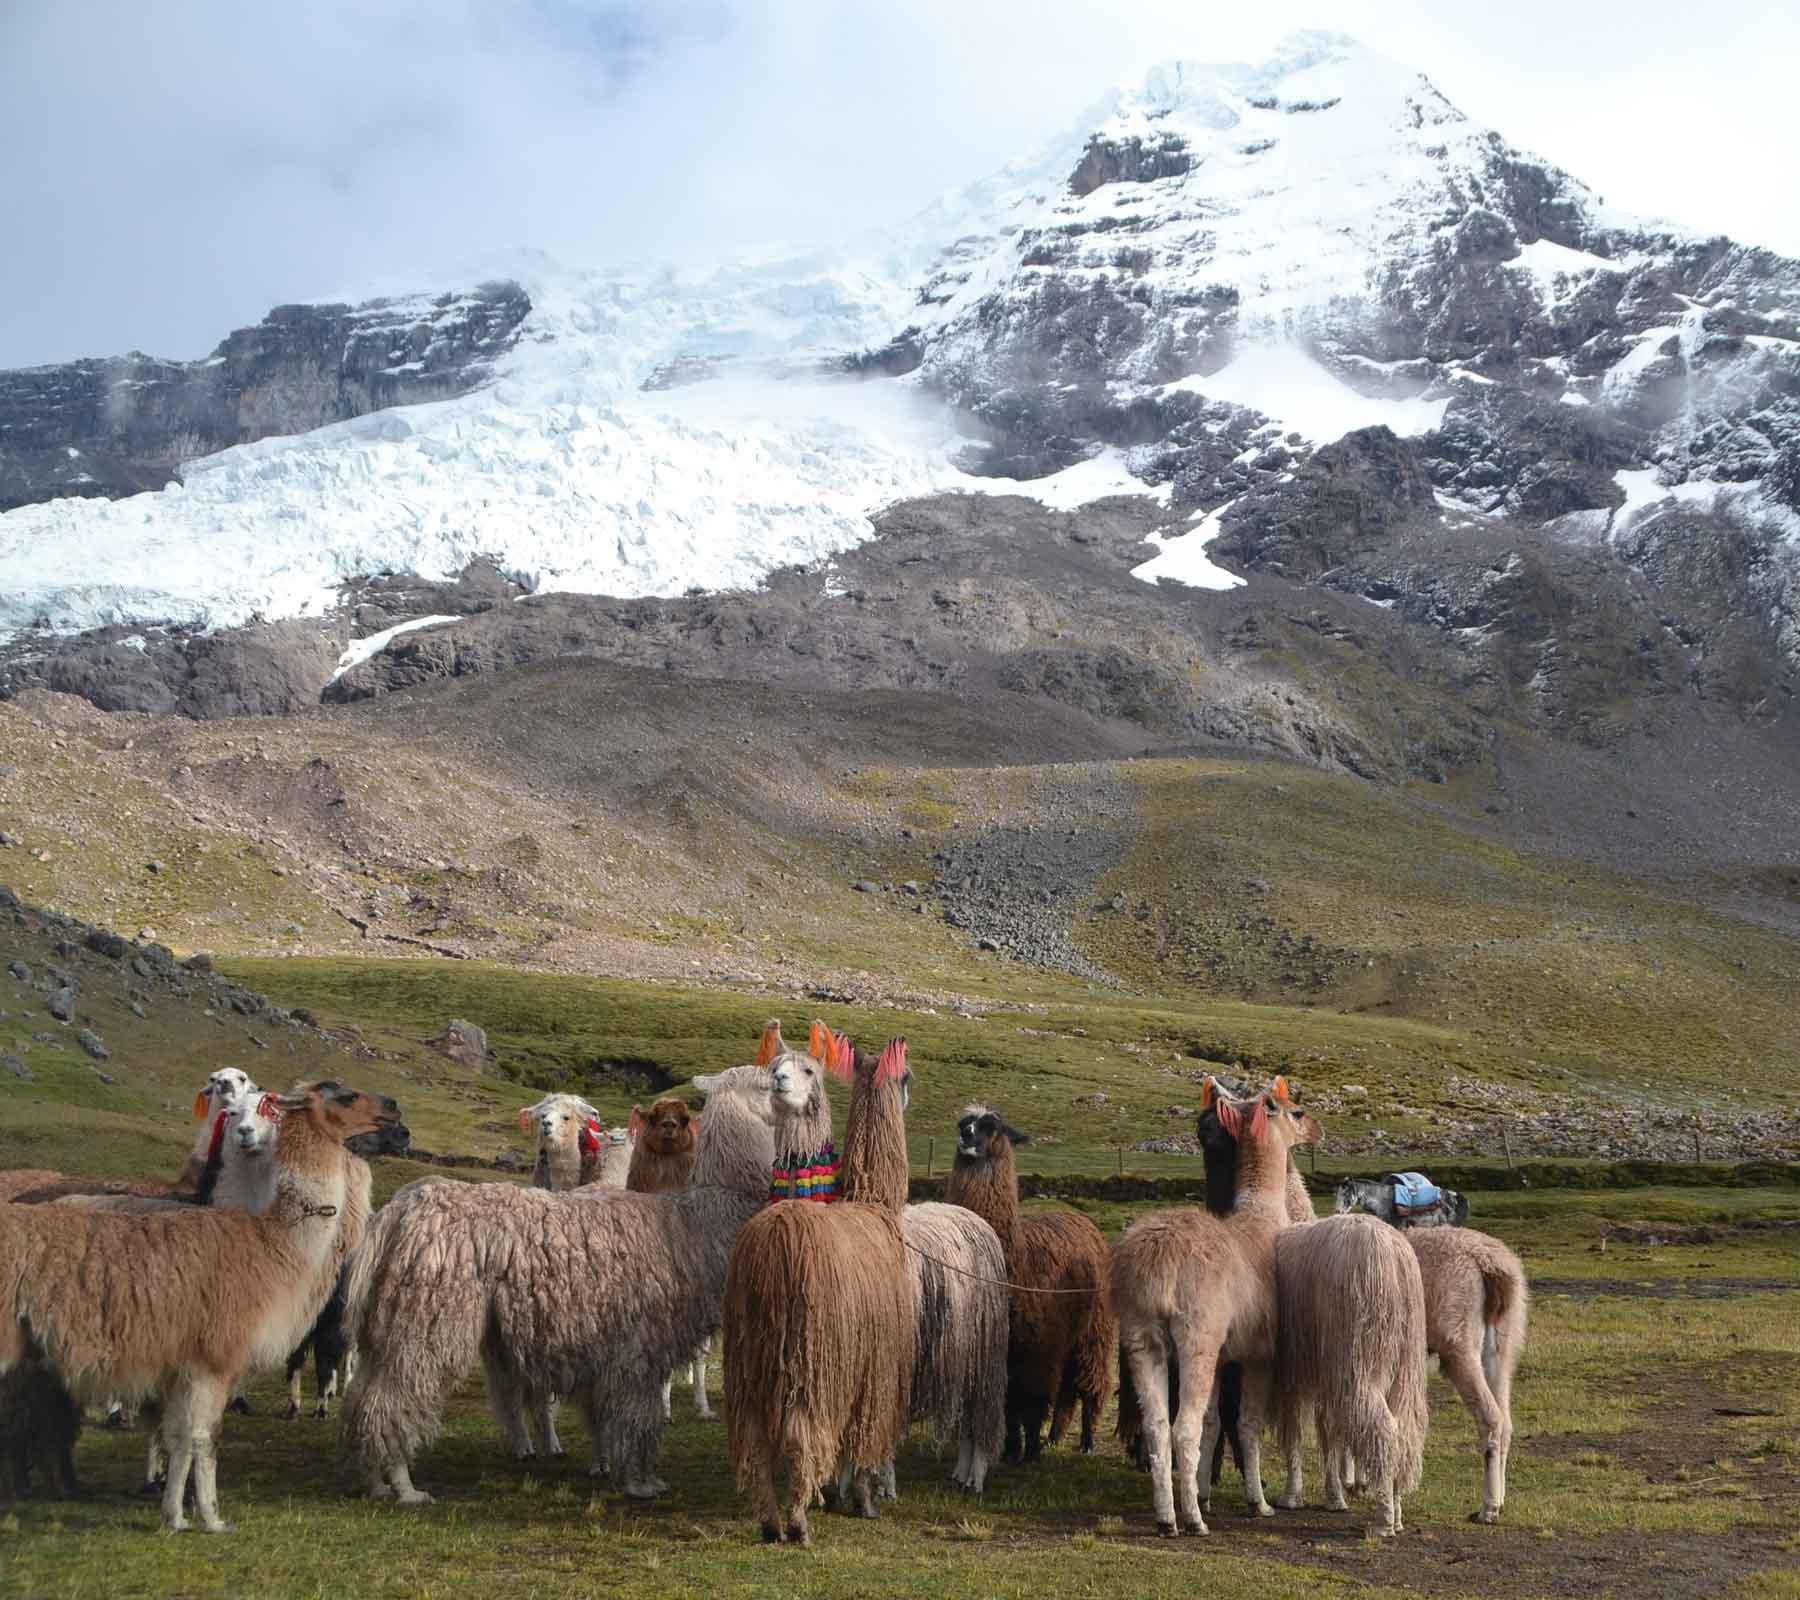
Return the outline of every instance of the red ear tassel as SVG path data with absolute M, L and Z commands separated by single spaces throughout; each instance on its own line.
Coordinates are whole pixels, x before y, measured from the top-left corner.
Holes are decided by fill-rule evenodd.
M 279 1122 L 284 1114 L 278 1097 L 273 1094 L 264 1094 L 258 1104 L 257 1111 L 259 1116 L 271 1122 Z
M 907 1042 L 903 1036 L 890 1041 L 883 1051 L 876 1068 L 875 1081 L 879 1083 L 900 1077 L 907 1071 Z
M 578 1149 L 582 1155 L 593 1155 L 599 1153 L 601 1130 L 598 1120 L 590 1119 L 580 1130 L 578 1136 Z
M 1217 1096 L 1212 1104 L 1221 1125 L 1234 1139 L 1242 1136 L 1242 1117 L 1238 1107 L 1234 1103 L 1222 1096 Z
M 228 1113 L 220 1111 L 215 1118 L 209 1142 L 207 1158 L 209 1162 L 220 1154 Z

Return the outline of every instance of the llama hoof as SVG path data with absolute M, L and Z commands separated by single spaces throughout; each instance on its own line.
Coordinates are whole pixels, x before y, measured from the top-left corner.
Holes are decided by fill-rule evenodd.
M 643 1482 L 629 1483 L 622 1486 L 621 1491 L 627 1498 L 646 1500 L 653 1499 L 668 1491 L 668 1484 L 659 1478 L 652 1478 Z
M 1499 1508 L 1485 1508 L 1471 1513 L 1468 1520 L 1474 1523 L 1489 1525 L 1498 1524 L 1501 1519 L 1501 1512 Z
M 1298 1496 L 1285 1493 L 1278 1497 L 1274 1504 L 1277 1509 L 1288 1511 L 1301 1509 L 1304 1501 Z
M 1253 1505 L 1248 1508 L 1251 1514 L 1260 1517 L 1271 1517 L 1275 1515 L 1275 1507 L 1266 1501 Z
M 1396 1537 L 1401 1530 L 1395 1527 L 1379 1524 L 1369 1526 L 1364 1530 L 1367 1537 L 1375 1539 L 1390 1539 Z
M 559 1445 L 548 1452 L 552 1459 L 561 1459 L 566 1457 L 567 1453 L 566 1449 Z
M 290 1402 L 283 1414 L 284 1420 L 295 1420 L 301 1415 L 298 1403 Z
M 251 1406 L 245 1397 L 240 1395 L 233 1398 L 226 1407 L 227 1411 L 240 1415 L 250 1415 L 254 1414 Z
M 313 1413 L 314 1418 L 318 1420 L 326 1420 L 329 1416 L 328 1404 L 324 1401 L 320 1401 L 316 1406 Z
M 1203 1519 L 1190 1522 L 1183 1521 L 1180 1532 L 1186 1536 L 1202 1537 L 1209 1536 L 1209 1530 Z
M 761 1526 L 761 1539 L 764 1544 L 779 1544 L 782 1540 L 781 1531 L 777 1525 L 765 1522 Z
M 201 1531 L 209 1535 L 228 1535 L 235 1532 L 235 1524 L 224 1521 L 218 1521 L 211 1524 L 203 1524 Z
M 1350 1509 L 1347 1502 L 1341 1499 L 1335 1502 L 1328 1499 L 1323 1506 L 1324 1511 L 1336 1514 L 1346 1514 Z
M 803 1547 L 810 1547 L 812 1543 L 810 1528 L 804 1524 L 790 1524 L 786 1531 L 786 1542 Z
M 179 1533 L 191 1530 L 191 1523 L 183 1517 L 172 1520 L 164 1520 L 164 1531 L 171 1533 Z
M 1173 1538 L 1177 1536 L 1177 1525 L 1172 1521 L 1158 1521 L 1157 1530 L 1159 1536 L 1166 1538 Z
M 398 1504 L 410 1506 L 422 1506 L 434 1504 L 433 1496 L 429 1493 L 415 1488 L 408 1490 L 396 1492 L 396 1499 Z

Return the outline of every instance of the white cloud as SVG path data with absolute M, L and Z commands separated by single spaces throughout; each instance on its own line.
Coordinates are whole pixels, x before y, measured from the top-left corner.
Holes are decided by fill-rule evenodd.
M 1105 0 L 913 0 L 895 7 L 850 0 L 432 0 L 326 0 L 307 6 L 244 6 L 241 1 L 13 0 L 0 8 L 0 148 L 8 151 L 7 245 L 0 253 L 0 367 L 136 347 L 191 357 L 279 301 L 404 284 L 498 246 L 536 245 L 576 259 L 677 258 L 844 233 L 898 219 L 1059 131 L 1107 87 L 1170 55 L 1216 60 L 1253 54 L 1280 32 L 1319 21 L 1316 11 L 1275 2 L 1233 22 L 1211 7 L 1154 0 L 1123 9 Z M 1800 254 L 1800 153 L 1791 137 L 1790 62 L 1800 58 L 1800 17 L 1769 6 L 1716 5 L 1701 16 L 1663 0 L 1578 6 L 1535 0 L 1450 21 L 1440 5 L 1339 0 L 1325 20 L 1422 69 L 1463 109 L 1582 177 L 1614 202 Z

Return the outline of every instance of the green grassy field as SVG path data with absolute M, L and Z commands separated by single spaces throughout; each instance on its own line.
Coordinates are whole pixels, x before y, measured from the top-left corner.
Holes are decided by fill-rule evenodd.
M 728 1477 L 722 1423 L 698 1421 L 682 1387 L 662 1457 L 671 1492 L 652 1507 L 627 1502 L 587 1475 L 581 1424 L 565 1410 L 566 1460 L 527 1467 L 504 1458 L 476 1382 L 458 1392 L 443 1441 L 422 1457 L 416 1478 L 439 1502 L 412 1512 L 362 1500 L 337 1450 L 336 1421 L 281 1421 L 275 1385 L 255 1387 L 256 1416 L 226 1418 L 221 1456 L 222 1500 L 234 1537 L 162 1536 L 154 1502 L 138 1496 L 142 1438 L 90 1428 L 77 1451 L 92 1493 L 80 1501 L 29 1499 L 0 1514 L 0 1593 L 24 1596 L 434 1596 L 749 1595 L 794 1588 L 820 1594 L 1187 1595 L 1253 1590 L 1272 1597 L 1392 1593 L 1434 1595 L 1790 1596 L 1800 1554 L 1800 1260 L 1733 1239 L 1707 1247 L 1592 1251 L 1587 1197 L 1499 1196 L 1482 1222 L 1520 1248 L 1539 1287 L 1515 1404 L 1517 1431 L 1506 1520 L 1493 1529 L 1464 1521 L 1480 1494 L 1472 1425 L 1452 1393 L 1436 1378 L 1426 1481 L 1407 1506 L 1408 1533 L 1397 1545 L 1365 1540 L 1359 1513 L 1337 1518 L 1315 1508 L 1252 1523 L 1229 1468 L 1215 1500 L 1210 1540 L 1156 1540 L 1146 1479 L 1129 1469 L 1111 1442 L 1089 1460 L 1058 1448 L 1036 1467 L 998 1467 L 979 1501 L 949 1488 L 946 1462 L 917 1434 L 901 1465 L 901 1500 L 873 1524 L 821 1515 L 812 1552 L 764 1549 Z M 1630 1193 L 1632 1214 L 1712 1215 L 1718 1198 L 1708 1190 Z

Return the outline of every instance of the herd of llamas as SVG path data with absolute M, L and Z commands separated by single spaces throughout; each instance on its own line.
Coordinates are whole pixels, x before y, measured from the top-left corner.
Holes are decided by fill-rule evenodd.
M 317 1416 L 341 1391 L 343 1447 L 374 1497 L 428 1503 L 413 1476 L 456 1387 L 480 1368 L 503 1445 L 519 1458 L 563 1455 L 555 1414 L 571 1402 L 587 1426 L 591 1471 L 634 1499 L 671 1493 L 657 1466 L 677 1374 L 688 1374 L 698 1414 L 707 1418 L 706 1355 L 721 1336 L 728 1460 L 766 1542 L 807 1544 L 815 1505 L 873 1518 L 897 1492 L 895 1463 L 910 1425 L 925 1423 L 965 1491 L 980 1495 L 995 1462 L 1032 1464 L 1080 1418 L 1079 1450 L 1090 1454 L 1117 1375 L 1119 1440 L 1148 1477 L 1158 1532 L 1201 1534 L 1227 1442 L 1238 1460 L 1253 1515 L 1303 1504 L 1302 1439 L 1310 1424 L 1322 1453 L 1328 1509 L 1368 1492 L 1377 1536 L 1403 1532 L 1402 1498 L 1419 1483 L 1427 1424 L 1426 1358 L 1432 1354 L 1475 1418 L 1483 1465 L 1482 1522 L 1501 1516 L 1511 1435 L 1511 1384 L 1525 1338 L 1529 1296 L 1519 1259 L 1497 1240 L 1460 1226 L 1404 1232 L 1363 1214 L 1317 1218 L 1291 1152 L 1321 1135 L 1284 1080 L 1241 1098 L 1208 1081 L 1199 1121 L 1207 1203 L 1140 1216 L 1113 1246 L 1077 1211 L 1021 1210 L 1014 1150 L 1028 1139 L 993 1106 L 964 1109 L 944 1203 L 908 1204 L 907 1112 L 913 1075 L 904 1038 L 871 1055 L 819 1022 L 799 1049 L 771 1021 L 752 1063 L 693 1079 L 704 1111 L 668 1095 L 615 1131 L 579 1096 L 552 1093 L 518 1114 L 538 1143 L 532 1186 L 422 1178 L 372 1212 L 369 1155 L 406 1148 L 395 1102 L 329 1080 L 265 1094 L 237 1068 L 215 1072 L 196 1096 L 194 1149 L 175 1183 L 95 1181 L 40 1170 L 0 1172 L 0 1447 L 19 1495 L 39 1468 L 76 1493 L 74 1447 L 84 1405 L 109 1405 L 109 1423 L 142 1414 L 149 1436 L 147 1471 L 167 1528 L 225 1532 L 217 1490 L 217 1432 L 248 1376 L 286 1368 L 293 1417 L 309 1352 L 318 1378 Z M 1263 1495 L 1260 1447 L 1267 1424 L 1280 1444 L 1286 1483 L 1273 1506 Z M 850 1084 L 841 1143 L 826 1088 L 832 1076 Z

